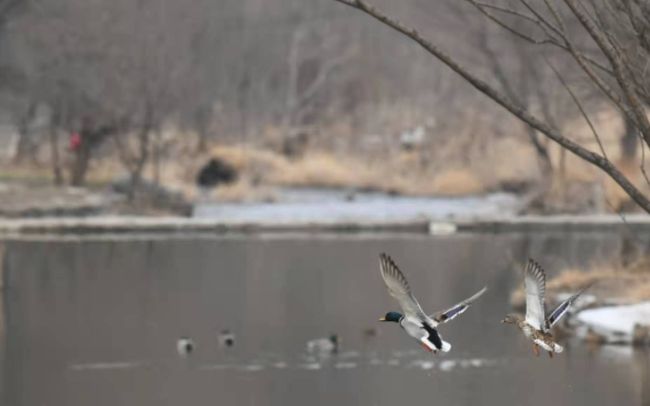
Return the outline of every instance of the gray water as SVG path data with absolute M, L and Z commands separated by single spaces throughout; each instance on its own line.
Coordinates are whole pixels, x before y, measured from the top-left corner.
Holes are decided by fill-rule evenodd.
M 366 192 L 351 192 L 335 189 L 280 189 L 276 202 L 231 203 L 218 203 L 208 202 L 196 205 L 193 213 L 193 217 L 207 217 L 223 221 L 266 222 L 270 220 L 277 221 L 301 221 L 305 222 L 340 221 L 404 221 L 422 219 L 442 219 L 451 217 L 504 216 L 516 214 L 521 207 L 520 200 L 515 194 L 496 193 L 483 196 L 454 198 L 428 197 L 390 196 L 382 193 Z
M 617 234 L 534 234 L 476 235 L 466 234 L 442 237 L 415 235 L 314 235 L 238 236 L 214 238 L 168 238 L 119 240 L 85 238 L 62 241 L 13 241 L 5 243 L 4 270 L 4 332 L 0 356 L 0 389 L 4 405 L 113 405 L 422 405 L 650 405 L 650 355 L 643 351 L 611 347 L 593 348 L 578 342 L 565 342 L 566 351 L 553 359 L 533 356 L 531 346 L 513 329 L 498 322 L 509 311 L 508 294 L 521 281 L 511 264 L 534 255 L 553 275 L 561 266 L 587 264 L 617 255 L 626 248 Z M 378 272 L 377 254 L 384 251 L 391 254 L 406 273 L 425 310 L 433 312 L 469 295 L 487 283 L 490 289 L 477 304 L 440 331 L 453 346 L 451 353 L 435 356 L 425 352 L 395 326 L 376 322 L 377 318 L 397 306 L 387 294 Z M 306 354 L 305 342 L 334 332 L 342 337 L 341 353 L 326 358 Z M 188 358 L 178 357 L 175 340 L 181 336 L 192 336 L 198 347 Z M 216 334 L 226 327 L 238 335 L 233 349 L 218 348 Z M 376 337 L 363 333 L 374 327 Z

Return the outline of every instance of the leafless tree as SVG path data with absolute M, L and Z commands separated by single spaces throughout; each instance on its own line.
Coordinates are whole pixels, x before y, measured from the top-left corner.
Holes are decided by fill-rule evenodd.
M 137 5 L 130 1 L 88 2 L 77 0 L 67 0 L 56 4 L 45 2 L 39 3 L 14 27 L 16 42 L 24 52 L 19 65 L 27 78 L 29 91 L 37 103 L 50 106 L 52 123 L 52 148 L 58 148 L 58 132 L 77 132 L 82 136 L 79 148 L 74 151 L 70 172 L 70 183 L 77 185 L 83 183 L 93 156 L 110 139 L 114 140 L 134 183 L 138 183 L 150 155 L 151 132 L 161 126 L 186 104 L 192 103 L 191 93 L 197 58 L 192 52 L 192 41 L 203 26 L 198 24 L 194 9 L 169 0 L 158 0 Z M 128 139 L 132 134 L 136 145 L 132 150 Z
M 89 119 L 99 127 L 116 127 L 115 123 L 130 123 L 133 127 L 95 142 L 92 153 L 72 157 L 72 161 L 89 159 L 90 163 L 73 164 L 76 168 L 92 167 L 92 160 L 99 150 L 116 147 L 117 143 L 105 141 L 122 137 L 120 146 L 129 147 L 128 155 L 132 157 L 141 149 L 126 140 L 135 140 L 145 116 L 145 98 L 154 99 L 152 118 L 156 128 L 169 123 L 191 129 L 199 135 L 198 149 L 204 151 L 208 140 L 218 137 L 257 137 L 268 128 L 315 126 L 349 119 L 361 133 L 374 123 L 367 113 L 404 92 L 405 87 L 416 92 L 416 98 L 443 100 L 433 110 L 431 105 L 421 108 L 442 116 L 451 104 L 462 106 L 465 92 L 440 79 L 446 76 L 427 69 L 424 59 L 386 33 L 375 34 L 370 23 L 351 28 L 347 13 L 324 2 L 293 0 L 223 0 L 217 3 L 207 0 L 191 0 L 182 4 L 167 0 L 123 1 L 98 1 L 64 0 L 55 3 L 42 0 L 31 0 L 21 18 L 11 25 L 12 64 L 26 80 L 22 95 L 58 117 L 56 137 L 80 130 L 83 121 Z M 444 82 L 445 96 L 421 86 L 422 81 L 429 83 Z M 133 158 L 125 166 L 135 169 L 143 165 L 131 165 Z M 62 152 L 61 162 L 70 160 Z M 412 74 L 402 73 L 406 65 Z
M 644 46 L 646 28 L 650 27 L 648 6 L 641 1 L 630 1 L 621 6 L 615 1 L 591 1 L 580 3 L 575 0 L 562 0 L 565 10 L 588 34 L 595 45 L 596 55 L 587 54 L 577 43 L 566 28 L 567 23 L 556 7 L 559 3 L 548 0 L 531 5 L 527 0 L 518 0 L 524 10 L 468 0 L 485 16 L 503 28 L 534 46 L 550 45 L 566 51 L 600 91 L 634 123 L 645 143 L 650 145 L 650 123 L 646 115 L 644 100 L 647 94 L 645 71 L 636 68 L 637 63 L 631 63 L 631 51 L 644 58 L 648 51 Z M 364 12 L 416 42 L 481 92 L 528 125 L 584 160 L 598 167 L 606 173 L 646 212 L 650 212 L 650 201 L 640 188 L 633 184 L 607 157 L 604 151 L 592 151 L 576 142 L 543 119 L 539 118 L 523 105 L 496 87 L 481 79 L 467 67 L 441 49 L 439 45 L 427 40 L 415 29 L 406 25 L 363 0 L 335 0 Z M 608 22 L 612 17 L 607 13 L 614 13 L 615 18 L 629 22 L 632 28 L 624 31 L 625 37 L 608 28 Z M 525 19 L 539 31 L 532 36 L 518 30 L 509 23 L 510 18 Z M 505 14 L 506 18 L 501 18 L 498 13 Z M 594 137 L 599 136 L 594 128 Z
M 467 163 L 483 152 L 498 134 L 512 134 L 512 122 L 484 99 L 472 97 L 472 88 L 392 31 L 378 29 L 371 19 L 361 19 L 333 2 L 294 0 L 194 0 L 179 2 L 171 0 L 59 1 L 32 0 L 6 29 L 11 41 L 11 64 L 25 83 L 16 91 L 25 112 L 31 102 L 50 117 L 50 129 L 37 144 L 49 141 L 53 171 L 75 183 L 82 183 L 97 156 L 119 156 L 133 183 L 138 184 L 152 159 L 156 168 L 164 164 L 156 136 L 177 125 L 198 134 L 197 150 L 204 153 L 212 140 L 227 138 L 256 142 L 268 134 L 288 134 L 292 128 L 338 126 L 354 136 L 320 136 L 319 146 L 358 151 L 365 147 L 365 134 L 382 140 L 381 154 L 392 154 L 390 137 L 428 121 L 436 123 L 431 133 L 430 151 L 448 142 Z M 564 85 L 556 79 L 555 69 L 589 113 L 592 103 L 614 102 L 599 86 L 590 88 L 584 83 L 594 83 L 588 72 L 593 72 L 610 89 L 626 100 L 610 63 L 566 2 L 554 2 L 557 19 L 544 2 L 533 2 L 533 12 L 520 0 L 495 0 L 488 3 L 414 0 L 402 2 L 384 2 L 393 14 L 423 28 L 410 39 L 434 38 L 455 50 L 452 61 L 462 69 L 471 65 L 470 82 L 481 88 L 488 83 L 501 97 L 500 103 L 528 119 L 528 129 L 515 129 L 528 137 L 543 165 L 548 165 L 549 140 L 561 137 L 580 146 L 576 140 L 562 133 L 565 122 L 581 114 Z M 598 22 L 597 27 L 614 26 L 615 43 L 632 44 L 639 35 L 621 22 L 626 9 L 610 13 L 590 11 L 588 17 Z M 61 147 L 71 132 L 80 132 L 87 143 L 74 153 Z M 607 169 L 609 160 L 601 161 L 600 153 L 582 149 L 575 153 Z M 629 120 L 632 147 L 640 134 L 638 119 L 622 110 Z M 463 126 L 470 127 L 458 145 L 448 136 Z M 480 120 L 471 120 L 476 111 L 494 121 L 486 132 Z M 638 27 L 644 14 L 635 1 L 630 0 Z M 630 71 L 643 83 L 641 62 Z M 429 152 L 422 151 L 423 161 L 439 166 Z M 535 118 L 555 135 L 551 138 L 535 122 Z M 349 0 L 343 2 L 361 8 L 368 3 Z M 471 119 L 448 120 L 461 112 Z M 27 122 L 12 112 L 19 127 Z M 628 45 L 617 45 L 622 51 L 631 52 Z
M 287 92 L 282 126 L 288 134 L 294 125 L 301 123 L 301 119 L 304 114 L 313 104 L 315 96 L 326 86 L 332 73 L 341 66 L 353 56 L 356 42 L 347 40 L 334 31 L 331 24 L 320 24 L 324 27 L 318 27 L 313 23 L 298 25 L 292 33 L 287 62 L 288 66 L 288 75 Z

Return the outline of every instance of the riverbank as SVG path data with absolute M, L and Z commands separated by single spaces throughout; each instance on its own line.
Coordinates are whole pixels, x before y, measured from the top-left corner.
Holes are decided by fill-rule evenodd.
M 408 221 L 399 220 L 377 221 L 285 221 L 268 220 L 252 222 L 205 218 L 122 216 L 80 217 L 62 217 L 15 219 L 0 219 L 0 236 L 50 234 L 123 234 L 154 233 L 206 233 L 211 234 L 232 233 L 287 232 L 403 232 L 428 234 L 479 233 L 524 232 L 536 231 L 553 232 L 650 232 L 650 217 L 645 215 L 628 215 L 624 223 L 619 216 L 609 215 L 595 216 L 525 216 L 502 218 L 473 218 L 438 220 L 419 219 Z

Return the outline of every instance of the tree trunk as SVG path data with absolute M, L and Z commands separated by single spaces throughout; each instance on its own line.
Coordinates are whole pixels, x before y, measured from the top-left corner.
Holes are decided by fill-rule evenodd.
M 160 178 L 161 156 L 161 144 L 162 140 L 161 133 L 159 129 L 157 129 L 154 134 L 153 152 L 152 157 L 153 180 L 156 185 L 160 184 Z M 203 139 L 203 137 L 200 138 Z
M 150 129 L 143 129 L 139 136 L 139 155 L 131 171 L 131 180 L 130 178 L 131 185 L 128 197 L 129 201 L 133 201 L 141 184 L 143 170 L 148 159 L 149 142 L 149 138 Z
M 28 156 L 33 163 L 36 160 L 35 153 L 35 147 L 34 142 L 31 137 L 29 126 L 36 114 L 37 105 L 31 102 L 24 114 L 20 118 L 17 124 L 18 140 L 14 157 L 13 158 L 13 162 L 17 164 L 21 163 Z
M 533 127 L 526 125 L 528 136 L 535 151 L 537 159 L 540 164 L 540 170 L 544 173 L 545 177 L 552 174 L 554 168 L 547 149 L 541 142 L 538 136 L 537 132 Z
M 207 135 L 205 132 L 201 131 L 197 131 L 197 138 L 198 138 L 196 146 L 196 153 L 200 153 L 205 151 L 207 147 Z
M 58 137 L 58 131 L 55 123 L 51 123 L 49 131 L 49 135 L 51 155 L 51 160 L 53 175 L 54 184 L 58 186 L 63 185 L 63 176 L 60 161 Z
M 88 121 L 90 123 L 83 124 L 80 132 L 81 140 L 80 144 L 75 152 L 74 160 L 71 169 L 71 184 L 74 186 L 80 186 L 84 184 L 88 170 L 90 166 L 90 161 L 95 150 L 111 135 L 120 130 L 122 124 L 113 122 L 107 125 L 95 126 L 89 118 Z
M 620 140 L 621 150 L 621 160 L 628 162 L 633 162 L 636 156 L 637 148 L 639 141 L 638 131 L 634 123 L 627 115 L 623 114 L 624 124 L 624 132 Z
M 71 185 L 76 186 L 82 186 L 85 182 L 86 175 L 88 170 L 89 164 L 91 157 L 91 152 L 90 143 L 82 137 L 82 142 L 78 150 L 76 151 L 73 163 L 71 169 Z
M 153 128 L 153 118 L 151 108 L 147 108 L 145 111 L 145 115 L 143 125 L 138 135 L 138 155 L 131 169 L 131 186 L 129 190 L 129 196 L 128 194 L 129 201 L 133 201 L 140 186 L 142 178 L 142 174 L 149 157 L 150 143 L 150 134 Z
M 193 122 L 193 126 L 198 138 L 196 146 L 196 152 L 200 153 L 205 151 L 207 147 L 208 141 L 210 123 L 212 119 L 212 106 L 207 107 L 201 107 L 194 113 Z M 159 132 L 157 132 L 157 139 L 161 138 Z
M 287 70 L 288 74 L 287 83 L 287 90 L 285 98 L 285 104 L 281 122 L 282 136 L 284 141 L 288 138 L 294 123 L 294 119 L 295 111 L 297 107 L 298 91 L 299 62 L 299 51 L 300 43 L 305 35 L 304 27 L 299 26 L 293 31 L 287 62 L 288 65 Z

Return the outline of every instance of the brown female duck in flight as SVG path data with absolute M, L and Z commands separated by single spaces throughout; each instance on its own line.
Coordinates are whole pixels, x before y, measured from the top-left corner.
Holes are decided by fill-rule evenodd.
M 550 357 L 555 353 L 559 353 L 563 351 L 563 347 L 555 342 L 554 338 L 550 330 L 566 313 L 571 305 L 589 286 L 564 301 L 547 317 L 545 310 L 545 290 L 546 276 L 542 267 L 530 258 L 525 269 L 524 282 L 526 298 L 526 313 L 525 318 L 515 314 L 510 314 L 506 316 L 502 323 L 514 324 L 519 327 L 527 338 L 533 341 L 533 351 L 539 357 L 539 346 L 547 351 Z

